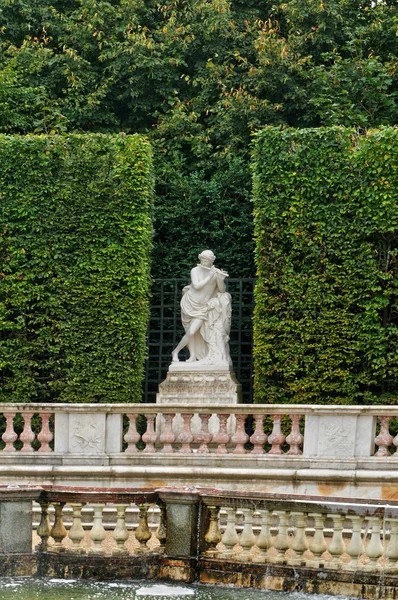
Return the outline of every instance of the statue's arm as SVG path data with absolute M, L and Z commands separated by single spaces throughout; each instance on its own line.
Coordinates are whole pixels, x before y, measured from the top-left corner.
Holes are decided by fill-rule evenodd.
M 224 278 L 217 277 L 217 282 L 218 290 L 222 293 L 224 293 L 226 291 L 226 287 Z
M 215 274 L 212 270 L 204 279 L 200 279 L 199 276 L 198 270 L 194 267 L 191 271 L 191 280 L 193 287 L 197 290 L 199 290 L 203 288 L 215 275 Z

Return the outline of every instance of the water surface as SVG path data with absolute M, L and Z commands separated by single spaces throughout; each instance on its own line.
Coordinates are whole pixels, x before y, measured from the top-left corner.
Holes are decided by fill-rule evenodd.
M 276 592 L 265 590 L 243 589 L 221 586 L 177 584 L 165 584 L 154 581 L 95 582 L 78 580 L 65 580 L 50 578 L 42 579 L 24 578 L 0 578 L 0 600 L 153 600 L 160 600 L 164 599 L 173 600 L 337 600 L 334 596 L 306 594 L 299 592 L 290 593 Z

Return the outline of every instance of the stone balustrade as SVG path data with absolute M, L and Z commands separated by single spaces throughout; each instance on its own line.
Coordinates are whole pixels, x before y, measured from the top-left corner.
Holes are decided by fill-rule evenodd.
M 293 502 L 290 498 L 262 499 L 260 495 L 250 498 L 217 492 L 217 495 L 202 496 L 202 500 L 208 508 L 209 524 L 205 537 L 207 545 L 204 555 L 215 559 L 258 564 L 289 565 L 293 567 L 306 567 L 312 569 L 335 569 L 350 572 L 368 572 L 398 574 L 398 506 L 386 506 L 382 503 L 372 504 L 350 501 L 338 502 L 298 499 Z M 226 521 L 221 523 L 220 515 L 226 513 Z
M 398 407 L 281 405 L 227 405 L 220 407 L 141 404 L 123 405 L 2 404 L 0 408 L 3 425 L 1 453 L 62 453 L 91 455 L 124 453 L 128 454 L 177 453 L 217 454 L 321 457 L 367 457 L 375 455 L 379 457 L 394 458 L 398 445 Z M 162 417 L 162 427 L 157 426 Z M 235 426 L 229 426 L 232 418 Z
M 397 432 L 398 407 L 385 406 L 253 405 L 236 404 L 213 407 L 191 404 L 125 404 L 121 405 L 61 404 L 2 404 L 0 410 L 0 484 L 33 485 L 47 484 L 104 487 L 154 486 L 162 485 L 211 487 L 216 480 L 218 486 L 228 489 L 330 496 L 394 499 L 398 497 Z
M 130 489 L 85 489 L 45 486 L 41 488 L 0 488 L 0 575 L 34 574 L 44 577 L 52 576 L 108 579 L 145 578 L 230 584 L 288 591 L 296 590 L 362 598 L 394 598 L 398 583 L 398 501 L 371 501 L 286 495 L 236 492 L 217 489 L 184 488 Z M 32 503 L 41 506 L 41 519 L 36 531 L 32 531 Z M 138 523 L 132 527 L 126 524 L 126 510 L 132 507 L 138 511 Z M 104 507 L 114 507 L 116 516 L 114 525 L 106 524 L 103 519 Z M 82 521 L 82 508 L 89 505 L 94 513 L 89 523 Z M 73 518 L 66 524 L 63 517 L 68 506 Z M 156 510 L 157 524 L 151 522 Z
M 165 508 L 154 492 L 117 492 L 109 493 L 98 490 L 92 492 L 85 490 L 73 490 L 64 491 L 59 489 L 55 491 L 43 491 L 38 500 L 41 512 L 37 532 L 40 542 L 35 549 L 40 552 L 99 555 L 112 555 L 116 556 L 138 554 L 149 552 L 163 552 L 165 545 Z M 138 510 L 138 523 L 133 527 L 127 525 L 126 512 L 134 507 Z M 115 519 L 109 532 L 109 524 L 103 517 L 105 507 L 112 507 L 115 511 Z M 88 528 L 83 519 L 82 513 L 84 508 L 91 508 L 93 513 Z M 63 518 L 68 508 L 72 511 L 71 522 L 67 524 Z

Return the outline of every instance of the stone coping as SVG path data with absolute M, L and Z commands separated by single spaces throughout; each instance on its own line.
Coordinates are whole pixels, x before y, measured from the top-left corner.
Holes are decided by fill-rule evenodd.
M 94 486 L 90 487 L 69 485 L 28 485 L 24 486 L 0 485 L 0 497 L 2 501 L 18 499 L 44 500 L 46 502 L 64 501 L 69 503 L 80 501 L 89 503 L 96 499 L 115 504 L 123 500 L 156 503 L 159 498 L 175 503 L 183 503 L 202 502 L 208 506 L 244 506 L 246 502 L 260 506 L 262 501 L 277 509 L 278 504 L 283 503 L 284 510 L 290 511 L 299 509 L 308 512 L 338 512 L 345 509 L 345 514 L 354 514 L 354 511 L 347 507 L 353 506 L 357 515 L 367 514 L 373 516 L 381 510 L 385 512 L 398 510 L 398 500 L 363 499 L 365 498 L 325 496 L 321 498 L 315 495 L 301 494 L 291 494 L 228 490 L 216 487 L 196 486 L 175 487 L 171 486 L 129 487 L 106 487 Z
M 39 469 L 46 468 L 50 469 L 58 467 L 91 471 L 94 468 L 103 467 L 109 469 L 136 472 L 173 470 L 175 473 L 188 470 L 193 473 L 192 469 L 206 470 L 215 469 L 222 471 L 230 469 L 244 469 L 248 474 L 258 469 L 264 474 L 274 473 L 277 471 L 293 473 L 309 472 L 321 472 L 324 478 L 328 474 L 341 473 L 341 477 L 345 479 L 349 473 L 364 474 L 373 472 L 380 475 L 385 472 L 389 478 L 394 479 L 398 477 L 398 453 L 387 457 L 374 456 L 362 458 L 327 458 L 317 457 L 313 458 L 301 456 L 263 454 L 259 455 L 248 453 L 244 455 L 225 454 L 221 456 L 215 453 L 203 454 L 194 453 L 184 454 L 177 452 L 165 454 L 160 452 L 128 454 L 127 452 L 86 456 L 79 454 L 55 452 L 45 453 L 24 453 L 18 452 L 10 453 L 0 452 L 0 473 L 32 467 Z
M 138 414 L 152 414 L 164 412 L 179 412 L 179 408 L 182 412 L 194 412 L 202 414 L 207 413 L 211 410 L 216 413 L 253 414 L 271 415 L 276 414 L 293 414 L 334 415 L 353 416 L 358 415 L 381 416 L 398 416 L 398 406 L 381 405 L 367 406 L 352 405 L 348 406 L 336 405 L 279 404 L 227 404 L 211 406 L 207 405 L 182 403 L 170 403 L 165 406 L 160 404 L 137 404 L 97 404 L 31 403 L 17 403 L 9 404 L 1 403 L 0 408 L 0 413 L 19 412 L 50 413 L 105 413 L 126 414 L 130 412 Z
M 256 480 L 270 485 L 276 482 L 286 481 L 290 484 L 297 484 L 305 482 L 314 482 L 328 486 L 335 484 L 356 484 L 361 483 L 398 485 L 398 470 L 395 463 L 395 469 L 383 472 L 379 470 L 346 470 L 319 468 L 296 469 L 292 468 L 273 468 L 222 467 L 218 466 L 208 467 L 178 466 L 174 465 L 166 466 L 139 466 L 135 467 L 100 465 L 18 465 L 0 465 L 0 481 L 5 478 L 11 481 L 18 481 L 18 485 L 24 485 L 24 482 L 33 485 L 42 478 L 51 482 L 68 481 L 83 481 L 75 485 L 83 485 L 87 482 L 98 481 L 106 485 L 111 479 L 116 488 L 118 478 L 131 482 L 140 481 L 146 479 L 158 481 L 174 481 L 182 479 L 191 482 L 198 480 L 213 481 L 217 479 L 235 484 Z

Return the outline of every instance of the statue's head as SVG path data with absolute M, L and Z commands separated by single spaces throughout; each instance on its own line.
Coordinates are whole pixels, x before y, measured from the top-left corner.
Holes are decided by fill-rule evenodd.
M 210 250 L 206 250 L 201 252 L 198 256 L 199 259 L 201 263 L 209 264 L 213 264 L 214 261 L 216 257 L 215 257 L 214 253 Z

